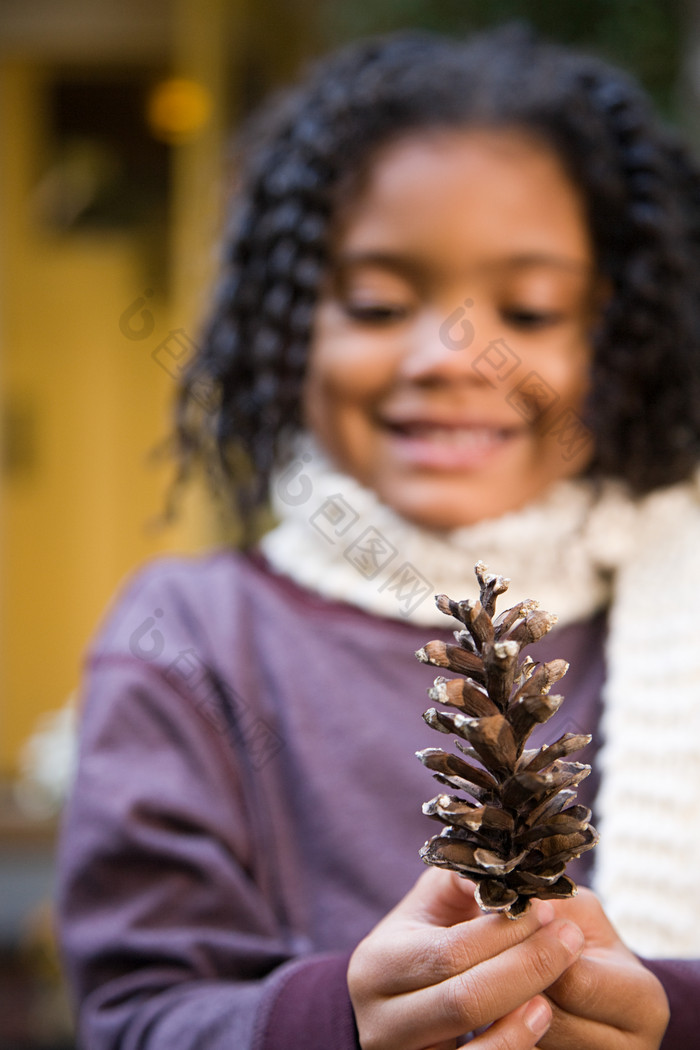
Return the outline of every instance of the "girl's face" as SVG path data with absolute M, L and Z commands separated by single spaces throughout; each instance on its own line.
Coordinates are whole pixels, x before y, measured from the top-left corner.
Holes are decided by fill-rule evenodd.
M 305 393 L 306 423 L 339 466 L 375 491 L 382 501 L 407 518 L 434 529 L 448 529 L 503 514 L 536 499 L 553 481 L 578 474 L 590 458 L 593 437 L 579 418 L 589 382 L 590 336 L 597 296 L 592 249 L 581 198 L 554 153 L 522 132 L 497 130 L 449 130 L 406 137 L 380 151 L 358 196 L 340 218 L 330 275 L 317 312 Z

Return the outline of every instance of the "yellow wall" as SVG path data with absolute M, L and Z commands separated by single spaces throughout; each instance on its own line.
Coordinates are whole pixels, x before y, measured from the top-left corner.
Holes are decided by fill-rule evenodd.
M 58 708 L 77 685 L 82 651 L 115 587 L 129 570 L 157 551 L 207 546 L 216 535 L 204 503 L 195 496 L 180 524 L 163 532 L 148 526 L 161 510 L 171 466 L 149 462 L 149 451 L 167 436 L 174 380 L 151 356 L 172 328 L 192 329 L 189 304 L 166 300 L 158 287 L 147 303 L 153 319 L 153 332 L 145 339 L 126 338 L 119 329 L 120 316 L 147 287 L 144 246 L 138 236 L 118 233 L 49 234 L 38 225 L 32 205 L 42 143 L 41 68 L 28 63 L 4 63 L 0 68 L 0 92 L 5 149 L 0 159 L 2 192 L 0 211 L 2 305 L 0 315 L 3 398 L 7 419 L 28 419 L 35 453 L 31 462 L 7 477 L 2 494 L 1 599 L 2 604 L 0 774 L 14 773 L 19 750 L 42 712 Z M 212 176 L 208 212 L 216 213 L 216 187 Z M 188 205 L 181 216 L 175 203 L 176 226 L 186 224 Z M 193 166 L 185 149 L 176 165 Z M 181 280 L 174 265 L 173 282 Z
M 21 747 L 43 713 L 57 709 L 78 686 L 82 653 L 120 579 L 157 552 L 205 549 L 232 531 L 222 527 L 200 489 L 190 490 L 179 523 L 160 532 L 147 526 L 161 511 L 173 465 L 149 462 L 149 452 L 167 436 L 175 381 L 151 356 L 173 328 L 195 338 L 215 263 L 221 211 L 223 156 L 244 69 L 252 69 L 261 89 L 289 76 L 310 46 L 310 19 L 282 18 L 275 3 L 250 4 L 247 0 L 163 0 L 148 36 L 132 30 L 129 11 L 113 5 L 96 6 L 87 0 L 59 0 L 75 17 L 66 21 L 53 3 L 44 6 L 53 31 L 30 19 L 23 22 L 24 42 L 10 50 L 0 38 L 0 452 L 8 451 L 8 423 L 18 419 L 32 437 L 32 456 L 13 473 L 3 472 L 0 485 L 0 778 L 15 774 Z M 45 166 L 47 142 L 42 85 L 57 63 L 85 65 L 150 60 L 200 83 L 213 101 L 212 117 L 188 143 L 171 148 L 170 227 L 153 253 L 142 232 L 52 233 L 36 219 L 36 188 Z M 120 317 L 148 287 L 152 329 L 144 339 L 127 338 L 120 330 Z M 152 263 L 158 252 L 167 261 L 155 283 Z M 299 11 L 315 8 L 316 0 L 298 0 Z

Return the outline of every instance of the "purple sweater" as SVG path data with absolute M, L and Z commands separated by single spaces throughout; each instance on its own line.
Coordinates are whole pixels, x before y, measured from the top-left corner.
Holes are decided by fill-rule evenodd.
M 420 808 L 439 789 L 412 753 L 437 741 L 420 717 L 436 670 L 418 663 L 412 653 L 432 637 L 452 638 L 448 620 L 443 632 L 370 616 L 357 608 L 323 599 L 274 574 L 259 560 L 224 551 L 204 559 L 161 559 L 137 576 L 112 611 L 88 658 L 79 775 L 65 817 L 59 860 L 59 913 L 66 968 L 80 1010 L 79 1035 L 86 1050 L 328 1050 L 354 1050 L 358 1044 L 346 982 L 347 959 L 355 945 L 401 897 L 424 869 L 417 850 L 436 829 Z M 599 719 L 605 622 L 601 618 L 555 631 L 536 647 L 537 659 L 566 658 L 572 666 L 563 684 L 567 700 L 559 714 L 531 738 L 535 746 L 568 730 L 594 731 Z M 674 1012 L 663 1050 L 684 1050 L 693 1044 L 700 1021 L 700 963 L 668 961 L 650 964 L 666 987 Z M 590 805 L 594 799 L 596 777 L 582 783 L 578 799 Z M 569 869 L 585 883 L 590 853 Z M 591 762 L 598 741 L 581 756 Z

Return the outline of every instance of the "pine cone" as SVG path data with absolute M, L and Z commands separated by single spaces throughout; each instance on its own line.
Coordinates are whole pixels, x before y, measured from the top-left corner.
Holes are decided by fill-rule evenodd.
M 564 872 L 567 862 L 595 845 L 599 837 L 590 822 L 591 810 L 573 803 L 578 785 L 590 772 L 590 765 L 569 761 L 567 756 L 585 746 L 592 737 L 566 733 L 550 745 L 528 750 L 523 747 L 536 724 L 546 722 L 558 709 L 564 697 L 549 694 L 550 687 L 565 675 L 569 665 L 561 658 L 537 665 L 529 656 L 519 661 L 521 649 L 542 637 L 556 622 L 557 617 L 539 609 L 537 601 L 527 600 L 494 617 L 496 597 L 507 590 L 510 580 L 488 573 L 485 565 L 479 561 L 474 569 L 480 586 L 480 601 L 453 601 L 443 594 L 435 597 L 439 610 L 456 618 L 466 628 L 455 632 L 455 645 L 433 640 L 415 654 L 419 660 L 462 674 L 465 679 L 437 677 L 429 693 L 432 700 L 459 709 L 454 714 L 431 708 L 422 715 L 429 727 L 462 738 L 455 743 L 466 759 L 433 747 L 416 753 L 438 782 L 471 796 L 472 801 L 453 794 L 440 794 L 423 805 L 423 812 L 447 826 L 419 851 L 424 862 L 453 870 L 477 883 L 476 900 L 484 911 L 503 911 L 513 919 L 528 910 L 531 898 L 568 898 L 577 892 L 575 884 Z

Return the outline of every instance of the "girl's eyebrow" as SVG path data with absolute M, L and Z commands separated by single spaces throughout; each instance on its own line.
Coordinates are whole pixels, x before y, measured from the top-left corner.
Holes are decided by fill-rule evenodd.
M 374 267 L 387 270 L 413 281 L 425 280 L 433 268 L 423 260 L 409 255 L 380 250 L 346 252 L 337 253 L 332 261 L 333 268 L 338 275 L 342 276 L 355 269 L 366 267 Z M 482 272 L 493 273 L 517 271 L 538 268 L 547 268 L 574 273 L 589 274 L 595 269 L 592 260 L 571 257 L 552 252 L 543 251 L 520 253 L 500 259 L 486 261 L 477 268 Z
M 546 267 L 580 273 L 589 273 L 594 269 L 593 262 L 588 259 L 575 258 L 548 252 L 531 252 L 516 255 L 505 260 L 490 264 L 494 269 L 501 268 L 524 269 L 538 267 Z
M 412 281 L 424 279 L 429 271 L 429 267 L 423 261 L 405 254 L 383 251 L 348 251 L 337 253 L 332 260 L 332 267 L 338 275 L 342 276 L 355 269 L 366 267 L 373 267 L 388 270 Z

